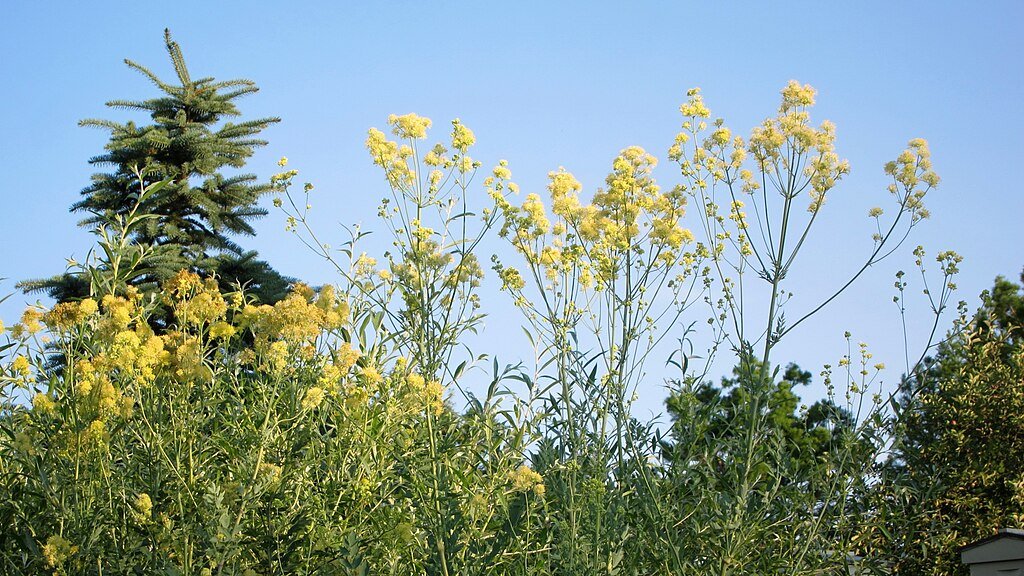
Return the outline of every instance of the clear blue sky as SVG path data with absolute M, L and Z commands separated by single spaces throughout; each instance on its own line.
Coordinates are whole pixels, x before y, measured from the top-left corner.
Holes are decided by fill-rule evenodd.
M 700 85 L 713 112 L 741 134 L 776 109 L 778 91 L 790 78 L 813 84 L 819 91 L 815 117 L 838 124 L 838 152 L 852 162 L 853 173 L 837 190 L 792 285 L 800 288 L 792 316 L 854 268 L 855 257 L 870 248 L 868 208 L 886 201 L 882 165 L 917 135 L 929 140 L 942 185 L 927 201 L 934 217 L 921 226 L 905 252 L 886 262 L 818 319 L 793 333 L 778 354 L 815 372 L 844 353 L 842 331 L 850 329 L 892 367 L 885 379 L 897 380 L 903 352 L 891 286 L 894 271 L 913 266 L 909 251 L 918 242 L 933 252 L 951 247 L 965 256 L 960 295 L 972 304 L 997 274 L 1016 277 L 1023 265 L 1020 224 L 1024 199 L 1013 178 L 1024 154 L 1023 2 L 564 2 L 529 2 L 247 3 L 177 1 L 169 4 L 92 2 L 7 3 L 0 53 L 4 105 L 0 111 L 0 226 L 2 293 L 13 291 L 13 281 L 61 272 L 65 257 L 85 255 L 91 240 L 67 210 L 93 171 L 86 161 L 103 149 L 106 133 L 75 126 L 84 117 L 126 118 L 103 107 L 105 100 L 153 95 L 147 81 L 121 64 L 126 56 L 171 77 L 162 42 L 162 28 L 169 27 L 183 48 L 193 75 L 254 79 L 263 91 L 241 103 L 247 117 L 278 115 L 284 120 L 265 133 L 271 144 L 249 163 L 250 171 L 269 176 L 282 154 L 317 188 L 314 202 L 320 230 L 337 238 L 335 222 L 373 224 L 384 184 L 362 149 L 366 128 L 383 125 L 388 114 L 413 111 L 433 118 L 439 128 L 457 116 L 477 133 L 476 156 L 488 166 L 505 157 L 524 191 L 541 191 L 548 171 L 565 165 L 591 190 L 600 185 L 618 149 L 637 144 L 662 157 L 679 125 L 678 109 L 687 88 Z M 314 283 L 333 281 L 331 274 L 284 232 L 282 218 L 274 214 L 259 224 L 258 238 L 243 240 L 284 272 Z M 519 321 L 506 302 L 495 296 L 484 305 L 494 313 L 483 339 L 483 349 L 508 341 L 500 331 Z M 29 298 L 17 293 L 0 311 L 9 324 Z M 643 406 L 657 411 L 662 392 L 656 381 L 643 393 Z M 674 180 L 665 162 L 656 174 L 664 185 Z

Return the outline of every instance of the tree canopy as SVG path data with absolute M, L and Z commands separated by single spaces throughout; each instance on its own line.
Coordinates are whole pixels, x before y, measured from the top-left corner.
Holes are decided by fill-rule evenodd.
M 222 286 L 245 284 L 248 292 L 266 303 L 282 299 L 290 281 L 237 243 L 235 237 L 255 235 L 252 222 L 268 213 L 257 202 L 274 187 L 252 174 L 227 172 L 242 168 L 257 148 L 267 145 L 259 133 L 280 119 L 272 117 L 234 122 L 228 120 L 242 115 L 235 101 L 259 90 L 254 82 L 242 79 L 218 81 L 211 77 L 193 78 L 179 46 L 165 30 L 166 49 L 175 72 L 176 84 L 163 81 L 150 69 L 129 59 L 125 64 L 147 78 L 160 92 L 156 97 L 143 100 L 114 100 L 107 103 L 109 107 L 148 114 L 150 122 L 141 124 L 98 119 L 84 119 L 79 125 L 105 129 L 111 133 L 104 153 L 89 159 L 92 165 L 112 168 L 93 175 L 91 184 L 81 191 L 82 199 L 71 206 L 73 212 L 86 214 L 79 226 L 94 228 L 119 217 L 124 218 L 134 210 L 153 216 L 133 228 L 131 241 L 138 245 L 158 248 L 159 258 L 150 259 L 131 280 L 132 284 L 152 288 L 187 267 L 205 277 L 217 276 Z M 21 286 L 29 291 L 43 291 L 60 302 L 87 296 L 89 286 L 83 277 L 70 273 L 48 279 L 24 282 Z M 170 182 L 136 206 L 141 188 L 165 180 Z
M 1024 297 L 1020 285 L 998 276 L 992 289 L 981 293 L 981 306 L 969 322 L 965 318 L 963 328 L 952 333 L 926 368 L 903 382 L 899 404 L 901 413 L 895 430 L 893 452 L 885 467 L 884 479 L 873 507 L 882 516 L 886 534 L 875 534 L 888 550 L 894 567 L 901 574 L 954 575 L 968 574 L 957 553 L 958 547 L 993 533 L 999 527 L 1020 527 L 1024 521 L 1024 339 Z

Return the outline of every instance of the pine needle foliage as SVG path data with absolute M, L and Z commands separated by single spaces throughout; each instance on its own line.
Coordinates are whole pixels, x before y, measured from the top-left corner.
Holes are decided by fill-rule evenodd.
M 174 69 L 176 82 L 167 83 L 147 67 L 126 58 L 126 65 L 148 78 L 161 94 L 145 100 L 114 100 L 107 103 L 110 108 L 147 113 L 152 123 L 120 122 L 101 119 L 84 119 L 79 125 L 105 129 L 111 133 L 104 153 L 89 159 L 94 166 L 112 167 L 110 171 L 93 174 L 91 184 L 81 191 L 82 199 L 71 206 L 71 211 L 88 215 L 78 225 L 91 228 L 114 217 L 127 215 L 135 207 L 138 187 L 137 171 L 142 167 L 143 186 L 169 179 L 171 183 L 146 200 L 140 210 L 154 216 L 133 231 L 131 242 L 141 246 L 164 247 L 162 260 L 153 264 L 131 282 L 142 287 L 153 287 L 186 267 L 205 277 L 217 276 L 222 286 L 246 285 L 248 292 L 263 302 L 278 302 L 285 294 L 290 280 L 281 276 L 254 252 L 245 250 L 232 238 L 256 234 L 251 222 L 267 213 L 257 202 L 274 187 L 253 174 L 225 172 L 242 168 L 257 148 L 267 145 L 259 133 L 281 119 L 274 117 L 234 122 L 227 120 L 242 116 L 235 101 L 259 90 L 253 81 L 242 79 L 218 81 L 211 77 L 192 78 L 181 49 L 165 29 L 166 49 Z M 43 291 L 60 302 L 86 296 L 88 283 L 67 274 L 44 280 L 24 282 L 21 287 L 29 291 Z

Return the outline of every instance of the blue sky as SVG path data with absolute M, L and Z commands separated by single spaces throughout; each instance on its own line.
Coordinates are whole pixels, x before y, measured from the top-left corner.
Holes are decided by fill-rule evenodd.
M 288 155 L 303 181 L 315 182 L 316 224 L 326 236 L 342 237 L 335 223 L 361 222 L 372 228 L 384 183 L 362 149 L 366 129 L 384 124 L 388 114 L 414 111 L 433 118 L 438 128 L 457 116 L 477 134 L 476 156 L 488 166 L 504 157 L 524 191 L 543 191 L 547 172 L 565 165 L 591 192 L 601 184 L 617 151 L 629 145 L 641 145 L 664 160 L 656 175 L 665 186 L 675 182 L 664 154 L 680 124 L 678 109 L 689 87 L 700 86 L 714 115 L 742 134 L 776 109 L 779 89 L 791 78 L 812 84 L 820 91 L 813 118 L 834 120 L 838 128 L 837 151 L 851 162 L 854 172 L 838 188 L 794 278 L 793 316 L 837 284 L 871 245 L 867 209 L 887 200 L 881 167 L 915 137 L 928 138 L 942 184 L 927 201 L 932 213 L 902 252 L 869 272 L 860 284 L 783 343 L 776 358 L 794 360 L 814 372 L 845 353 L 844 330 L 871 344 L 877 358 L 891 365 L 885 380 L 897 380 L 903 352 L 891 285 L 895 270 L 912 268 L 911 248 L 921 243 L 931 252 L 953 248 L 965 256 L 958 295 L 972 304 L 998 273 L 1016 278 L 1022 266 L 1020 221 L 1024 200 L 1012 178 L 1024 154 L 1024 33 L 1024 3 L 1016 2 L 748 2 L 530 2 L 246 3 L 177 1 L 169 8 L 150 3 L 12 3 L 5 7 L 5 33 L 0 39 L 4 107 L 0 108 L 0 197 L 1 293 L 13 291 L 13 281 L 61 272 L 66 256 L 84 256 L 92 240 L 67 210 L 94 170 L 86 163 L 106 142 L 105 132 L 76 127 L 82 117 L 128 118 L 103 107 L 108 99 L 150 97 L 151 86 L 121 63 L 126 56 L 171 77 L 161 37 L 168 26 L 184 50 L 193 75 L 253 79 L 262 90 L 240 104 L 247 117 L 275 115 L 284 120 L 264 133 L 271 143 L 250 161 L 247 170 L 269 177 L 279 156 Z M 243 240 L 284 272 L 317 284 L 334 280 L 329 271 L 283 231 L 283 219 L 274 213 L 258 225 L 259 237 Z M 500 296 L 489 296 L 484 306 L 493 313 L 479 346 L 502 349 L 519 317 Z M 641 393 L 645 410 L 658 411 L 663 392 L 656 378 Z M 924 329 L 923 299 L 912 300 L 911 348 Z M 29 297 L 17 293 L 0 307 L 0 316 L 11 323 Z

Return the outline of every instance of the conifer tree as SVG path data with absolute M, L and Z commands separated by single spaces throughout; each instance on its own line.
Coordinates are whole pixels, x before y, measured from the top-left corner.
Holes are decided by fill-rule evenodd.
M 695 385 L 690 391 L 674 390 L 666 400 L 666 408 L 673 421 L 673 433 L 677 435 L 693 433 L 687 428 L 695 424 L 686 419 L 695 404 L 702 414 L 702 433 L 721 442 L 721 446 L 728 446 L 730 440 L 743 436 L 749 423 L 747 413 L 754 394 L 761 394 L 766 413 L 764 434 L 766 439 L 777 442 L 791 465 L 805 472 L 819 465 L 822 456 L 835 447 L 843 435 L 852 431 L 855 426 L 853 415 L 830 399 L 820 399 L 803 411 L 800 407 L 800 396 L 793 390 L 799 386 L 809 386 L 813 375 L 791 362 L 781 374 L 776 374 L 766 389 L 757 392 L 749 383 L 749 374 L 759 372 L 763 363 L 753 358 L 741 358 L 740 364 L 733 369 L 732 377 L 723 377 L 719 385 L 711 381 L 705 381 Z
M 161 257 L 142 265 L 132 283 L 144 288 L 152 287 L 186 267 L 206 277 L 216 275 L 224 287 L 242 284 L 263 302 L 275 302 L 283 297 L 290 281 L 258 258 L 256 252 L 245 250 L 231 238 L 255 235 L 251 222 L 267 213 L 256 203 L 274 187 L 251 174 L 224 174 L 225 169 L 241 169 L 257 148 L 268 144 L 257 135 L 280 118 L 266 118 L 236 122 L 224 121 L 241 115 L 234 101 L 259 89 L 249 80 L 216 81 L 210 77 L 192 79 L 178 44 L 172 40 L 169 30 L 165 30 L 166 45 L 178 82 L 167 84 L 145 66 L 126 59 L 124 63 L 150 80 L 162 94 L 142 101 L 116 100 L 106 103 L 113 108 L 148 113 L 152 123 L 142 124 L 96 119 L 81 120 L 80 125 L 104 128 L 112 134 L 103 154 L 90 159 L 92 165 L 113 167 L 111 171 L 92 175 L 92 183 L 81 192 L 83 198 L 72 206 L 70 211 L 89 214 L 78 225 L 89 228 L 127 214 L 135 205 L 139 187 L 169 179 L 169 183 L 141 204 L 141 212 L 154 215 L 133 231 L 132 242 L 154 248 Z M 48 279 L 24 282 L 21 287 L 28 291 L 43 291 L 60 302 L 85 296 L 89 292 L 86 280 L 70 273 Z

